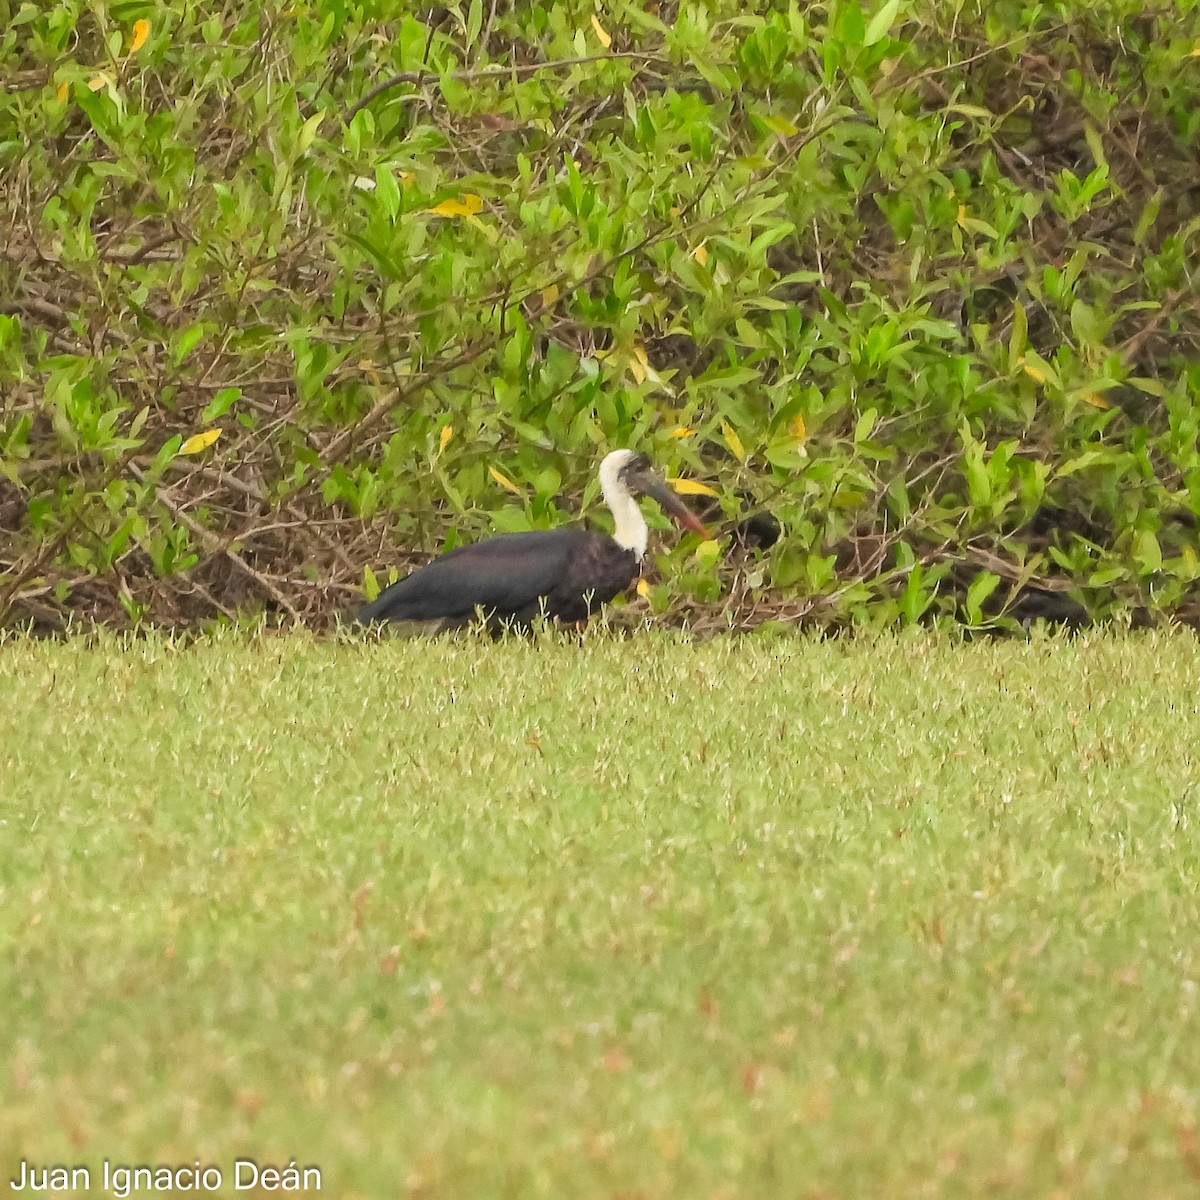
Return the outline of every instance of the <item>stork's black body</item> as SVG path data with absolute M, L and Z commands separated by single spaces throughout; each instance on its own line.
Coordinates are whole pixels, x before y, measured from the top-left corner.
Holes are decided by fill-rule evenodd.
M 622 547 L 610 536 L 578 528 L 506 534 L 453 550 L 384 590 L 359 612 L 360 621 L 441 621 L 445 629 L 466 625 L 481 611 L 491 627 L 507 623 L 525 625 L 540 614 L 569 623 L 584 621 L 601 606 L 625 590 L 638 577 L 640 565 L 634 551 Z
M 580 529 L 537 531 L 503 535 L 451 551 L 384 590 L 358 613 L 359 622 L 438 622 L 441 628 L 457 628 L 472 622 L 480 613 L 492 630 L 509 625 L 525 626 L 540 614 L 568 623 L 582 622 L 637 580 L 647 544 L 648 529 L 633 494 L 649 494 L 681 525 L 707 537 L 703 524 L 652 470 L 646 457 L 630 450 L 616 450 L 604 457 L 599 473 L 601 491 L 614 517 L 613 536 Z

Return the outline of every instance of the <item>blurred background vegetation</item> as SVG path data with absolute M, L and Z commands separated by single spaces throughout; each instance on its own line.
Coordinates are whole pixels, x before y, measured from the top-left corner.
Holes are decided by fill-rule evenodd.
M 0 0 L 0 624 L 56 629 L 73 613 L 109 623 L 193 624 L 258 611 L 320 624 L 394 573 L 461 538 L 598 517 L 594 463 L 613 446 L 637 445 L 674 475 L 702 485 L 720 546 L 660 537 L 650 593 L 627 609 L 725 626 L 772 618 L 879 626 L 945 619 L 983 628 L 1036 618 L 1200 621 L 1196 524 L 1200 508 L 1200 309 L 1194 263 L 1200 243 L 1200 6 L 1192 0 L 900 0 L 810 3 L 482 0 L 429 6 L 397 0 L 298 0 L 198 5 L 182 0 Z M 739 522 L 766 509 L 782 531 L 769 550 L 737 536 Z

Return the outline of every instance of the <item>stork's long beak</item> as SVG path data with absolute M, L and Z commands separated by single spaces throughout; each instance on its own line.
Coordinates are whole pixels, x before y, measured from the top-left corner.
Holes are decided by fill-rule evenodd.
M 639 479 L 643 490 L 657 501 L 666 513 L 675 520 L 679 526 L 697 533 L 707 539 L 709 535 L 704 525 L 682 500 L 664 481 L 646 472 Z

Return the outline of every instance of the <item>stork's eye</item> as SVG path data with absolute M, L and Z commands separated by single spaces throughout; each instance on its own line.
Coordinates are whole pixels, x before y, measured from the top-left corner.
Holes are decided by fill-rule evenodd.
M 649 459 L 643 454 L 639 453 L 635 453 L 628 461 L 622 471 L 622 474 L 642 472 L 648 470 L 650 467 Z

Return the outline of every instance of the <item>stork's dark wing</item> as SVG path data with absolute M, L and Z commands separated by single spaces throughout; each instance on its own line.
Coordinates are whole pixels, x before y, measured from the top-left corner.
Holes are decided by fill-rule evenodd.
M 457 620 L 470 618 L 478 608 L 504 615 L 520 613 L 550 593 L 566 574 L 572 556 L 592 535 L 582 529 L 564 529 L 503 535 L 451 551 L 382 591 L 378 597 L 360 610 L 359 621 L 422 621 L 446 618 Z

